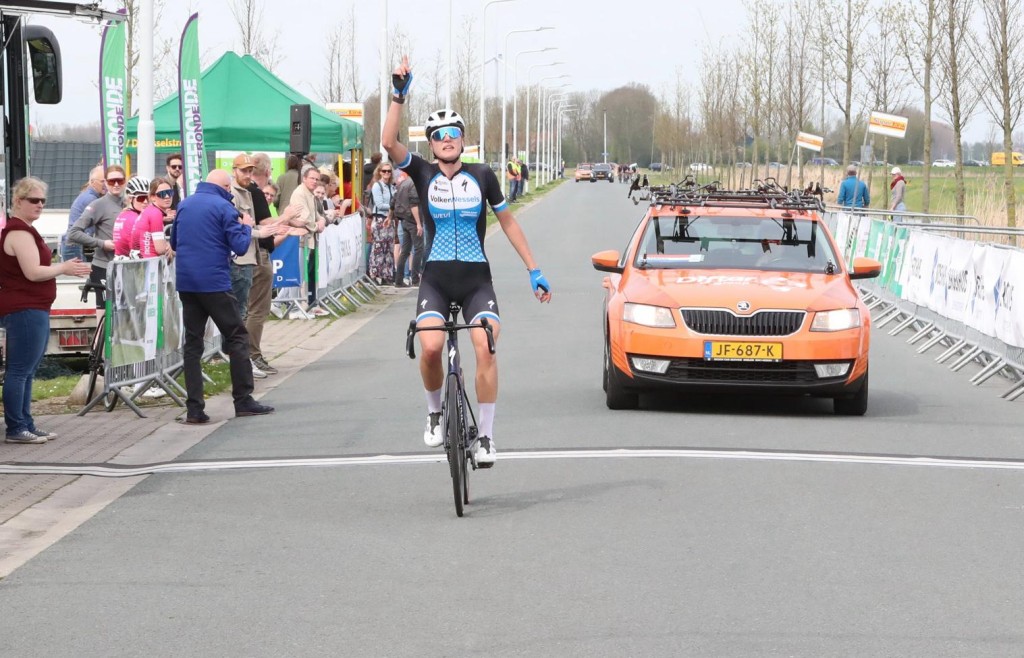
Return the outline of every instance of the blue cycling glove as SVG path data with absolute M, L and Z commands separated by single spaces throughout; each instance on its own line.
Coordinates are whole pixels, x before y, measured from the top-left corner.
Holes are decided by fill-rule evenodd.
M 408 92 L 411 86 L 413 78 L 411 70 L 407 75 L 403 76 L 392 74 L 393 90 L 394 95 L 404 99 Z
M 530 279 L 532 288 L 535 293 L 541 288 L 545 292 L 550 292 L 550 285 L 542 273 L 540 269 L 536 269 L 532 270 L 529 270 Z

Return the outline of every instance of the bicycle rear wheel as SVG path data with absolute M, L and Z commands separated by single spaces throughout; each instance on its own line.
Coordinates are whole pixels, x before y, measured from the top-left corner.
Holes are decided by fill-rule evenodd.
M 452 481 L 456 513 L 460 518 L 464 514 L 464 498 L 468 493 L 465 480 L 466 472 L 465 467 L 466 455 L 465 444 L 463 439 L 464 427 L 461 408 L 461 389 L 457 378 L 453 375 L 449 377 L 446 398 L 446 443 L 448 447 L 448 456 Z

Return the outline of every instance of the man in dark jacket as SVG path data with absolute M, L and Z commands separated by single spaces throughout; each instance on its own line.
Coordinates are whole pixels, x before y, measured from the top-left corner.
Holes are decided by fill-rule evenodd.
M 232 203 L 232 179 L 225 170 L 213 170 L 192 196 L 182 200 L 177 212 L 171 237 L 171 246 L 176 255 L 176 284 L 182 307 L 185 336 L 183 355 L 187 400 L 186 424 L 206 424 L 211 420 L 205 412 L 204 389 L 201 365 L 207 319 L 211 318 L 224 338 L 223 344 L 229 355 L 233 397 L 236 416 L 264 415 L 273 412 L 273 408 L 258 403 L 251 397 L 254 389 L 252 367 L 249 356 L 248 334 L 231 291 L 230 266 L 232 253 L 246 253 L 253 235 L 253 221 L 252 217 L 241 218 Z

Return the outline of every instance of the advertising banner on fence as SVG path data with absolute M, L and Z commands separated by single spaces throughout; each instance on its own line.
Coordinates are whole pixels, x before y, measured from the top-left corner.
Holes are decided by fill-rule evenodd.
M 108 306 L 112 315 L 109 359 L 112 366 L 124 366 L 151 360 L 156 356 L 159 327 L 159 310 L 158 306 L 159 292 L 160 259 L 155 258 L 135 261 L 115 261 L 110 263 L 108 271 L 113 285 L 112 298 Z
M 332 283 L 346 280 L 354 280 L 358 275 L 363 234 L 363 222 L 359 214 L 350 214 L 341 219 L 338 224 L 329 226 L 321 235 L 319 244 L 318 283 L 321 287 L 328 287 Z
M 302 285 L 300 249 L 300 238 L 296 236 L 288 236 L 280 245 L 276 246 L 271 256 L 273 271 L 273 288 L 297 287 Z
M 127 85 L 127 73 L 125 57 L 125 39 L 126 21 L 108 25 L 104 29 L 101 43 L 100 66 L 101 138 L 103 146 L 103 166 L 123 165 L 126 135 L 125 122 L 125 101 Z
M 198 13 L 191 15 L 185 26 L 181 40 L 179 58 L 179 104 L 181 135 L 184 161 L 183 192 L 186 196 L 194 192 L 199 182 L 205 180 L 206 172 L 206 164 L 200 99 L 201 70 L 199 56 L 198 29 Z
M 992 291 L 995 301 L 996 309 L 995 320 L 997 337 L 1004 342 L 1015 347 L 1024 347 L 1024 303 L 1018 303 L 1015 298 L 1016 294 L 1015 288 L 1024 278 L 1024 254 L 1015 251 L 1008 254 L 999 277 L 995 282 Z

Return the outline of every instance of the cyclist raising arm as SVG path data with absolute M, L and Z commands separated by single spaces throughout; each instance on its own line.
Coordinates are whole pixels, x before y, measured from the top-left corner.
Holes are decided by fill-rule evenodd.
M 547 303 L 551 299 L 550 287 L 533 258 L 524 233 L 509 209 L 496 176 L 485 163 L 461 163 L 464 144 L 465 122 L 451 109 L 438 110 L 430 115 L 425 126 L 435 163 L 413 156 L 397 139 L 403 105 L 413 78 L 407 55 L 393 72 L 394 94 L 382 132 L 382 144 L 393 163 L 407 172 L 413 180 L 420 202 L 420 215 L 424 221 L 425 255 L 417 306 L 417 325 L 421 327 L 443 325 L 452 301 L 460 304 L 466 323 L 474 323 L 485 317 L 491 325 L 496 342 L 500 331 L 500 320 L 488 262 L 484 249 L 487 203 L 493 209 L 504 233 L 528 270 L 534 293 L 539 301 Z M 470 331 L 476 357 L 475 387 L 480 409 L 477 463 L 487 466 L 494 463 L 496 455 L 493 437 L 493 424 L 498 386 L 497 359 L 489 350 L 485 333 L 481 328 Z M 442 331 L 419 332 L 421 348 L 420 371 L 427 398 L 428 418 L 423 440 L 429 447 L 438 447 L 444 442 L 440 425 L 441 397 L 444 373 L 441 360 L 444 337 Z

